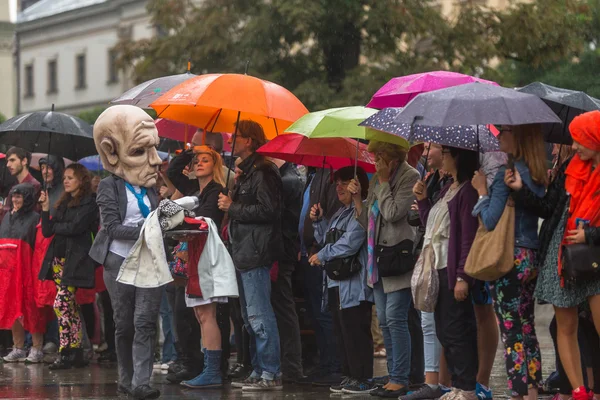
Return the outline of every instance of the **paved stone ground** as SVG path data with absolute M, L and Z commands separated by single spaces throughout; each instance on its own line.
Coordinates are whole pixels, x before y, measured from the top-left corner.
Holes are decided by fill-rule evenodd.
M 21 364 L 1 364 L 0 369 L 0 398 L 5 399 L 118 399 L 116 392 L 116 365 L 104 366 L 93 364 L 88 369 L 52 372 L 42 365 L 28 366 Z M 355 399 L 374 399 L 369 396 L 350 396 L 332 395 L 325 389 L 294 385 L 287 386 L 283 392 L 272 393 L 249 394 L 229 389 L 204 391 L 182 390 L 178 386 L 165 384 L 164 374 L 157 372 L 153 378 L 154 385 L 163 392 L 161 399 L 204 399 L 208 400 L 233 399 L 282 400 L 309 399 L 313 400 L 350 398 Z M 552 317 L 552 310 L 547 307 L 539 307 L 537 314 L 537 327 L 543 354 L 543 369 L 545 378 L 554 368 L 554 353 L 551 339 L 547 328 Z M 503 357 L 503 353 L 499 347 L 493 372 L 492 383 L 496 399 L 506 398 L 506 377 Z M 383 375 L 385 371 L 385 363 L 381 360 L 376 360 L 376 375 Z

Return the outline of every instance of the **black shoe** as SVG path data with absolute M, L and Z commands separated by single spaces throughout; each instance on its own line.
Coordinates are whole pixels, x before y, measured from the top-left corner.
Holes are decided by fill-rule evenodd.
M 139 400 L 152 399 L 156 399 L 160 397 L 160 391 L 157 389 L 152 388 L 148 385 L 143 385 L 136 387 L 133 391 L 133 397 Z
M 118 385 L 117 392 L 119 394 L 123 394 L 129 396 L 133 395 L 132 394 L 131 388 L 120 385 Z
M 117 356 L 114 350 L 105 350 L 104 352 L 100 353 L 99 357 L 97 358 L 97 362 L 100 363 L 110 363 L 117 362 Z
M 312 381 L 312 386 L 326 387 L 330 387 L 338 384 L 344 379 L 342 375 L 338 373 L 332 373 L 316 378 Z
M 193 368 L 184 367 L 183 369 L 178 372 L 174 374 L 168 374 L 166 378 L 168 382 L 175 384 L 179 384 L 184 381 L 190 380 L 196 377 L 202 373 L 202 369 L 199 369 L 195 367 Z
M 252 368 L 248 366 L 245 366 L 241 364 L 236 364 L 232 366 L 233 367 L 229 370 L 228 377 L 233 380 L 242 379 L 244 379 L 249 376 L 252 371 Z
M 62 370 L 71 369 L 73 366 L 73 361 L 74 355 L 71 349 L 64 349 L 59 352 L 59 358 L 53 363 L 49 367 L 50 370 Z

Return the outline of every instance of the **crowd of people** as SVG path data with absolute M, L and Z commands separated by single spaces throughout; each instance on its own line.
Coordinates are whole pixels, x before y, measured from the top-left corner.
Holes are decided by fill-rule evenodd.
M 86 367 L 90 359 L 90 341 L 102 325 L 106 347 L 98 362 L 118 362 L 119 392 L 141 399 L 160 397 L 160 392 L 149 384 L 154 366 L 159 314 L 165 334 L 160 366 L 168 370 L 166 381 L 193 389 L 230 387 L 248 391 L 282 390 L 284 383 L 326 386 L 334 393 L 365 394 L 386 398 L 464 400 L 491 399 L 490 378 L 499 340 L 503 343 L 510 398 L 535 400 L 544 385 L 535 322 L 535 302 L 554 305 L 555 317 L 550 327 L 556 348 L 556 399 L 595 400 L 593 389 L 600 390 L 600 280 L 570 279 L 563 255 L 570 244 L 600 245 L 600 111 L 580 115 L 569 125 L 573 147 L 556 145 L 551 168 L 540 125 L 500 126 L 500 153 L 483 154 L 429 142 L 410 148 L 371 140 L 367 150 L 374 155 L 376 171 L 371 177 L 360 167 L 350 166 L 335 170 L 301 167 L 256 153 L 267 142 L 261 125 L 251 120 L 239 121 L 231 140 L 236 160 L 231 172 L 222 158 L 223 136 L 198 130 L 190 147 L 164 165 L 152 152 L 155 137 L 150 134 L 125 155 L 98 138 L 101 158 L 118 170 L 100 181 L 78 162 L 65 167 L 62 158 L 51 155 L 40 161 L 42 184 L 30 174 L 31 153 L 13 146 L 6 154 L 6 168 L 12 177 L 1 184 L 5 197 L 0 235 L 0 341 L 6 362 L 41 363 L 55 348 L 60 356 L 48 367 L 54 370 Z M 120 283 L 119 275 L 143 229 L 144 222 L 163 199 L 175 200 L 195 196 L 194 214 L 213 222 L 233 261 L 239 297 L 208 295 L 196 270 L 184 267 L 197 263 L 204 244 L 193 239 L 163 240 L 174 281 L 166 286 L 142 288 Z M 481 223 L 487 232 L 495 230 L 507 206 L 514 207 L 514 266 L 498 280 L 486 282 L 469 277 L 464 268 Z M 315 340 L 317 361 L 309 372 L 296 305 L 297 288 L 302 292 Z M 373 377 L 375 356 L 386 357 L 387 376 Z M 230 365 L 232 328 L 238 358 Z M 102 115 L 93 130 L 109 130 Z M 156 184 L 147 177 L 160 168 L 162 172 Z M 416 301 L 421 289 L 430 294 Z

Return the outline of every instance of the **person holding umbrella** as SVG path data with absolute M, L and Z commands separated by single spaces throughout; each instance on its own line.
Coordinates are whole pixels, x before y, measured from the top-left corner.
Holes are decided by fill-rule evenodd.
M 379 396 L 396 398 L 408 393 L 410 366 L 411 368 L 411 341 L 408 324 L 409 311 L 412 301 L 411 280 L 414 263 L 413 253 L 415 230 L 408 223 L 408 216 L 413 200 L 412 188 L 419 179 L 419 173 L 406 162 L 408 148 L 401 145 L 372 140 L 367 149 L 375 155 L 377 172 L 370 183 L 366 206 L 358 194 L 362 192 L 360 182 L 353 180 L 347 189 L 353 193 L 357 219 L 367 231 L 368 253 L 368 283 L 373 286 L 378 319 L 383 333 L 390 379 L 386 385 L 375 393 Z M 402 257 L 403 250 L 408 251 L 409 257 Z
M 519 200 L 515 202 L 515 266 L 508 274 L 497 280 L 489 283 L 495 309 L 505 348 L 505 358 L 511 396 L 516 399 L 525 396 L 535 400 L 541 383 L 541 353 L 535 330 L 534 315 L 534 294 L 537 272 L 534 266 L 535 255 L 539 247 L 538 230 L 538 217 L 524 208 L 523 201 Z M 485 175 L 477 170 L 472 180 L 473 187 L 478 191 L 479 200 L 473 211 L 473 216 L 479 216 L 488 232 L 494 230 L 504 211 L 512 190 L 504 182 L 505 171 L 516 169 L 529 189 L 539 197 L 543 197 L 548 180 L 544 143 L 540 124 L 529 125 L 505 126 L 501 128 L 499 137 L 501 150 L 509 154 L 514 163 L 514 167 L 506 166 L 499 169 L 489 190 Z
M 64 160 L 62 157 L 57 157 L 53 155 L 49 155 L 46 157 L 40 159 L 39 163 L 42 176 L 45 182 L 45 187 L 48 193 L 50 204 L 50 213 L 53 217 L 57 209 L 55 206 L 64 193 L 63 180 L 63 173 L 65 169 Z
M 78 288 L 94 288 L 94 280 L 96 264 L 88 255 L 93 239 L 99 227 L 99 212 L 91 186 L 91 177 L 88 170 L 80 164 L 75 163 L 68 166 L 64 174 L 64 193 L 55 205 L 56 211 L 51 219 L 51 206 L 50 193 L 46 190 L 42 192 L 39 201 L 42 206 L 42 232 L 45 237 L 54 237 L 45 256 L 39 276 L 40 280 L 51 280 L 55 282 L 57 291 L 54 308 L 59 324 L 60 346 L 60 358 L 49 368 L 53 370 L 59 370 L 85 366 L 82 344 L 83 333 L 81 316 L 75 298 L 75 293 Z
M 562 256 L 566 246 L 585 243 L 589 245 L 589 251 L 600 245 L 600 216 L 597 212 L 600 208 L 600 198 L 597 194 L 600 189 L 600 111 L 592 111 L 575 117 L 569 127 L 576 153 L 571 161 L 564 164 L 543 199 L 536 195 L 526 184 L 519 171 L 507 171 L 504 179 L 507 185 L 516 192 L 515 196 L 523 200 L 527 211 L 547 220 L 540 234 L 540 248 L 536 263 L 540 269 L 534 297 L 554 305 L 557 324 L 557 339 L 560 358 L 569 381 L 573 389 L 571 397 L 575 400 L 588 400 L 593 398 L 593 392 L 584 386 L 584 382 L 577 334 L 578 330 L 578 306 L 587 301 L 590 306 L 596 329 L 600 334 L 600 280 L 596 278 L 571 280 L 567 283 L 565 271 L 568 266 Z
M 281 229 L 282 183 L 277 166 L 260 155 L 255 151 L 267 141 L 262 126 L 251 120 L 241 120 L 236 126 L 236 134 L 230 140 L 234 149 L 234 155 L 244 159 L 239 166 L 243 173 L 230 197 L 224 194 L 219 194 L 218 205 L 221 210 L 228 213 L 230 221 L 230 239 L 232 246 L 232 256 L 240 278 L 240 298 L 244 320 L 251 338 L 255 342 L 253 359 L 253 373 L 243 382 L 238 384 L 245 391 L 261 391 L 282 390 L 280 367 L 280 340 L 276 319 L 271 303 L 271 293 L 270 270 L 274 262 L 279 259 L 281 252 Z

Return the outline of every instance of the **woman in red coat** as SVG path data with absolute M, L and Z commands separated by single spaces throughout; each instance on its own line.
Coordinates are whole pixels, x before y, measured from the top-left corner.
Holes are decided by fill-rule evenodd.
M 23 362 L 40 363 L 43 358 L 42 350 L 45 321 L 35 303 L 34 288 L 35 278 L 31 264 L 35 239 L 36 225 L 40 215 L 34 211 L 35 203 L 33 185 L 25 183 L 14 186 L 10 192 L 13 208 L 4 217 L 0 225 L 0 330 L 12 329 L 14 345 L 12 352 L 3 359 L 7 362 Z M 25 349 L 25 330 L 32 334 L 33 346 L 28 355 Z

